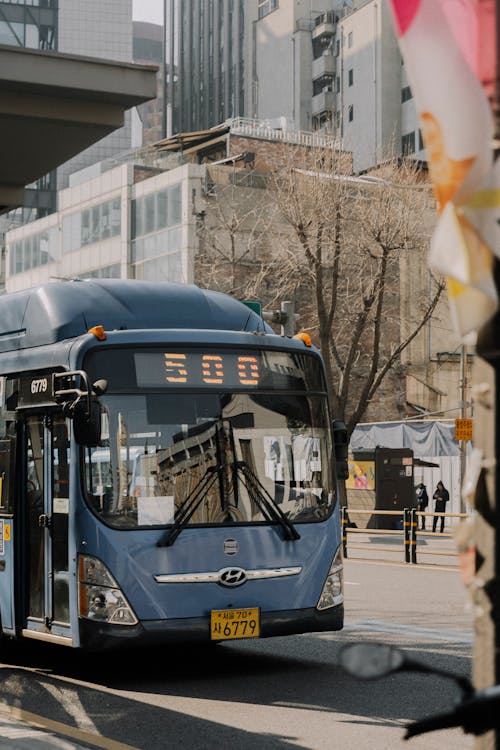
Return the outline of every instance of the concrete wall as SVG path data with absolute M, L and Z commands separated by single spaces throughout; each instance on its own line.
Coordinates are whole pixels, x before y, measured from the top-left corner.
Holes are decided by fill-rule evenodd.
M 256 76 L 255 82 L 257 97 L 256 118 L 261 119 L 269 119 L 283 117 L 289 122 L 293 122 L 294 108 L 294 78 L 295 58 L 293 37 L 294 19 L 294 1 L 281 5 L 279 9 L 260 19 L 255 23 L 257 54 L 255 62 Z

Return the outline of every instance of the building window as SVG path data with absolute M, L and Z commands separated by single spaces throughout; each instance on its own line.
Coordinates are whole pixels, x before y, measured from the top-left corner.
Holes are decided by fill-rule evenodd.
M 418 131 L 418 135 L 419 151 L 421 151 L 425 149 L 425 145 L 424 143 L 422 133 L 420 128 Z
M 340 88 L 341 90 L 340 83 L 340 76 L 336 76 L 336 93 L 340 93 Z
M 83 211 L 65 216 L 62 221 L 62 253 L 64 254 L 78 250 L 84 246 L 120 235 L 121 229 L 121 197 L 94 206 Z
M 353 121 L 353 105 L 349 105 L 348 108 L 348 121 L 351 122 Z
M 20 273 L 54 262 L 57 256 L 58 232 L 57 227 L 53 227 L 15 242 L 9 245 L 9 269 L 10 275 Z
M 401 99 L 403 103 L 411 99 L 412 98 L 412 94 L 410 86 L 405 86 L 402 90 L 402 94 Z
M 133 202 L 132 215 L 132 237 L 136 238 L 157 232 L 163 229 L 179 225 L 181 221 L 181 196 L 180 185 L 178 184 L 155 193 L 151 193 L 137 199 Z
M 335 55 L 338 57 L 340 54 L 340 40 L 336 40 L 335 49 Z
M 348 70 L 348 86 L 352 86 L 353 84 L 353 68 L 352 68 Z
M 412 132 L 402 135 L 402 152 L 403 156 L 415 153 L 415 133 L 413 130 Z
M 348 48 L 352 48 L 353 44 L 353 33 L 352 31 L 348 33 Z
M 279 0 L 258 0 L 258 18 L 260 19 L 266 16 L 275 10 L 279 8 Z

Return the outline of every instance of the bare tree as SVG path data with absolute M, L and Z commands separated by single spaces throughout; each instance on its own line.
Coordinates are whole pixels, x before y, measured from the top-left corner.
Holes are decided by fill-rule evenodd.
M 430 287 L 415 296 L 410 319 L 401 320 L 400 280 L 408 254 L 421 254 L 423 264 L 426 248 L 422 230 L 427 220 L 429 196 L 418 167 L 414 162 L 391 159 L 370 177 L 357 178 L 350 175 L 350 162 L 344 153 L 333 149 L 295 150 L 285 147 L 267 178 L 267 189 L 249 193 L 243 201 L 234 184 L 226 191 L 219 191 L 220 201 L 212 211 L 212 219 L 203 229 L 205 270 L 210 269 L 210 284 L 241 297 L 253 293 L 267 303 L 280 299 L 294 299 L 303 329 L 309 330 L 322 353 L 325 361 L 331 402 L 336 416 L 345 420 L 349 434 L 387 387 L 388 398 L 402 384 L 404 372 L 401 355 L 433 315 L 444 285 L 429 274 L 426 280 Z M 393 397 L 389 414 L 394 419 L 394 401 Z
M 273 216 L 276 212 L 275 207 L 269 205 L 265 179 L 250 171 L 211 167 L 208 172 L 209 186 L 205 199 L 205 207 L 198 215 L 198 228 L 199 250 L 196 261 L 196 279 L 205 286 L 225 292 L 239 298 L 251 297 L 261 285 L 268 238 L 272 232 Z

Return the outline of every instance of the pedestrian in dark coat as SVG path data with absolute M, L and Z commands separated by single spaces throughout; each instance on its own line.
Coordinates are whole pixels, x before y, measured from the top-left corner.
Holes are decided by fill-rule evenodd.
M 427 491 L 425 486 L 422 482 L 416 486 L 417 510 L 422 513 L 425 513 L 428 506 L 429 500 Z M 426 527 L 425 522 L 425 516 L 420 516 L 421 528 L 424 531 Z
M 436 490 L 433 495 L 433 499 L 435 500 L 435 513 L 446 513 L 446 504 L 449 500 L 449 492 L 444 486 L 443 482 L 439 481 L 437 484 Z M 443 533 L 444 529 L 444 516 L 440 516 L 441 525 L 440 532 Z M 434 516 L 433 521 L 433 532 L 435 531 L 438 519 L 438 516 Z

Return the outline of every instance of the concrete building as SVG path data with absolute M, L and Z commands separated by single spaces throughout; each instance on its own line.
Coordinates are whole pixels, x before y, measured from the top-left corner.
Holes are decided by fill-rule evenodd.
M 248 113 L 249 99 L 248 76 L 251 69 L 253 25 L 264 3 L 244 0 L 166 0 L 166 69 L 167 135 L 182 132 L 199 130 L 214 126 L 228 118 L 243 116 Z
M 61 191 L 59 195 L 59 208 L 57 212 L 10 231 L 7 236 L 8 265 L 6 287 L 9 292 L 38 285 L 59 278 L 131 278 L 189 283 L 193 281 L 194 219 L 191 210 L 191 190 L 201 191 L 205 167 L 188 164 L 166 171 L 142 169 L 128 163 L 113 168 L 96 177 Z
M 163 58 L 163 27 L 157 24 L 142 22 L 133 22 L 133 62 L 154 64 L 158 65 L 157 82 L 157 95 L 155 99 L 138 107 L 137 112 L 141 123 L 143 144 L 150 144 L 160 140 L 163 136 L 163 77 L 164 73 Z
M 353 152 L 354 172 L 361 172 L 374 166 L 391 154 L 411 153 L 421 160 L 425 156 L 416 113 L 398 48 L 387 3 L 374 0 L 319 0 L 313 4 L 308 0 L 273 0 L 212 2 L 167 0 L 167 135 L 213 127 L 229 118 L 244 117 L 262 121 L 263 126 L 293 130 L 330 132 L 342 139 L 344 150 Z

